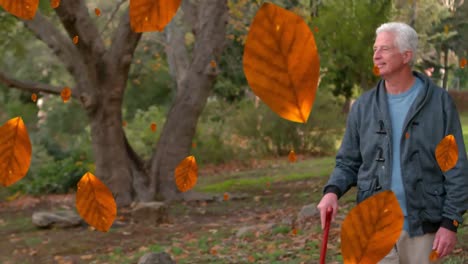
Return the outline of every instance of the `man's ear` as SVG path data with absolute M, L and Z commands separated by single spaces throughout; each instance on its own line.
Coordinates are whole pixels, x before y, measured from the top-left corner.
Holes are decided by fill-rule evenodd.
M 407 64 L 410 62 L 413 56 L 413 55 L 412 51 L 405 51 L 403 54 L 404 63 Z

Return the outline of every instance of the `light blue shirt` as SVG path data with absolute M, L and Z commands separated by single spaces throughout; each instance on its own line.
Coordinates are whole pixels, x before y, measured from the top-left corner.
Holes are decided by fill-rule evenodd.
M 399 94 L 387 94 L 390 115 L 392 128 L 392 148 L 393 152 L 392 167 L 392 173 L 391 190 L 395 193 L 405 217 L 404 226 L 404 230 L 408 231 L 406 198 L 402 179 L 401 168 L 401 164 L 400 145 L 403 134 L 403 125 L 409 110 L 415 99 L 421 91 L 423 87 L 423 83 L 419 78 L 415 77 L 415 81 L 412 87 L 403 93 Z

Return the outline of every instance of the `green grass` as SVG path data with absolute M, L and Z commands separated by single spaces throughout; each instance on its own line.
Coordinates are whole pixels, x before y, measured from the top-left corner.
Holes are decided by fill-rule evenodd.
M 3 219 L 4 223 L 0 226 L 0 233 L 6 232 L 13 233 L 25 233 L 33 231 L 37 230 L 36 229 L 36 228 L 32 223 L 31 216 L 29 215 L 15 214 L 17 215 L 11 215 Z
M 468 143 L 468 112 L 464 112 L 466 113 L 460 113 L 460 120 L 462 128 L 463 134 L 465 145 L 465 147 Z
M 334 166 L 335 161 L 334 157 L 324 157 L 305 161 L 301 161 L 291 164 L 286 160 L 282 163 L 276 164 L 271 164 L 266 168 L 256 170 L 252 170 L 244 172 L 229 173 L 208 177 L 200 177 L 199 182 L 195 189 L 197 191 L 215 193 L 243 190 L 255 190 L 264 189 L 267 183 L 283 182 L 281 183 L 303 180 L 307 180 L 316 177 L 325 177 L 330 173 Z

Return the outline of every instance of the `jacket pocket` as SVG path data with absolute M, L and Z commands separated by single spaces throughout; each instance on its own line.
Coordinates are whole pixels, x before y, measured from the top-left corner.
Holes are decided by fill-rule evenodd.
M 373 194 L 375 185 L 376 179 L 366 179 L 358 182 L 357 187 L 357 203 L 359 203 L 361 202 L 372 195 Z
M 442 218 L 442 209 L 444 202 L 446 194 L 445 188 L 441 182 L 436 184 L 424 184 L 424 202 L 425 206 L 423 212 L 423 219 L 432 222 L 440 222 Z

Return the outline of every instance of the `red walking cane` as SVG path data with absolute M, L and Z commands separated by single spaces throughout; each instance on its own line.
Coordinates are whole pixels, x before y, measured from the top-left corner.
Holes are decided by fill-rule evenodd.
M 324 234 L 321 247 L 320 260 L 320 264 L 325 264 L 326 255 L 328 239 L 329 232 L 331 220 L 331 218 L 333 210 L 330 206 L 328 209 L 327 207 L 325 223 Z

